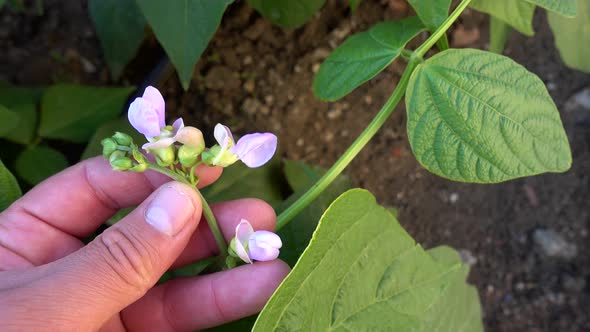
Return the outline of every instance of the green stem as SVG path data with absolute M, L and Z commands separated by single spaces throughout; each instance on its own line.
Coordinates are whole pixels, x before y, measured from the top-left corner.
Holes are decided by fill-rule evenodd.
M 409 63 L 400 81 L 392 94 L 376 116 L 360 135 L 344 153 L 320 179 L 304 194 L 296 201 L 277 217 L 276 231 L 282 228 L 308 205 L 339 175 L 383 125 L 402 98 L 404 94 L 412 72 L 416 65 L 415 61 Z
M 153 163 L 148 163 L 149 168 L 153 170 L 163 174 L 179 182 L 185 183 L 194 188 L 194 189 L 198 194 L 201 198 L 203 215 L 204 215 L 210 229 L 213 234 L 221 255 L 223 257 L 227 256 L 227 245 L 224 237 L 221 231 L 218 226 L 216 219 L 209 205 L 204 197 L 197 187 L 192 185 L 190 181 L 186 177 L 166 168 Z
M 438 49 L 441 51 L 443 51 L 449 49 L 449 44 L 448 39 L 446 34 L 444 34 L 437 42 L 436 44 Z
M 446 32 L 465 9 L 469 4 L 472 0 L 462 0 L 462 1 L 446 20 L 443 23 L 418 49 L 413 53 L 419 57 L 423 57 L 436 43 L 444 35 L 446 35 Z
M 431 36 L 415 51 L 411 54 L 409 62 L 395 90 L 375 117 L 360 135 L 344 153 L 320 179 L 305 193 L 290 206 L 281 213 L 277 218 L 276 230 L 281 229 L 325 190 L 325 189 L 347 166 L 377 132 L 389 117 L 403 97 L 411 76 L 417 65 L 423 61 L 422 58 L 429 49 L 445 34 L 447 30 L 467 6 L 471 0 L 463 0 L 455 10 Z

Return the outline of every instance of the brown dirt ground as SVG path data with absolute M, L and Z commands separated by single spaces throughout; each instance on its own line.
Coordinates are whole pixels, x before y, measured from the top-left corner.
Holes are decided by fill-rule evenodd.
M 485 314 L 485 326 L 487 331 L 590 331 L 590 264 L 588 232 L 590 225 L 589 193 L 590 169 L 590 129 L 587 124 L 576 122 L 578 110 L 564 107 L 568 98 L 590 84 L 590 76 L 565 67 L 553 45 L 553 38 L 543 14 L 538 10 L 535 20 L 536 36 L 530 39 L 513 32 L 505 53 L 541 77 L 561 110 L 573 151 L 573 168 L 565 174 L 548 174 L 495 185 L 478 185 L 455 183 L 430 174 L 418 164 L 411 152 L 405 133 L 405 111 L 403 104 L 346 171 L 357 185 L 373 192 L 382 204 L 399 207 L 401 222 L 415 239 L 428 248 L 445 243 L 469 252 L 476 260 L 469 278 L 479 289 Z M 324 58 L 351 33 L 364 30 L 379 21 L 407 16 L 410 11 L 402 0 L 364 1 L 355 14 L 351 14 L 343 1 L 329 0 L 324 8 L 305 26 L 292 31 L 272 26 L 240 1 L 230 7 L 217 34 L 197 67 L 190 91 L 183 93 L 175 77 L 157 85 L 163 89 L 169 110 L 176 110 L 187 122 L 208 129 L 219 121 L 230 124 L 236 131 L 269 130 L 279 135 L 283 156 L 329 167 L 368 123 L 392 91 L 403 69 L 403 61 L 399 61 L 339 102 L 327 103 L 316 100 L 311 91 L 312 76 Z M 139 57 L 128 67 L 122 82 L 112 82 L 105 67 L 92 24 L 87 15 L 86 2 L 45 0 L 45 15 L 16 14 L 5 9 L 0 12 L 0 79 L 19 84 L 46 84 L 61 81 L 101 84 L 140 83 L 163 54 L 152 37 L 144 43 Z M 487 39 L 486 18 L 469 10 L 461 18 L 451 34 L 452 45 L 483 48 Z M 569 259 L 547 257 L 535 244 L 532 235 L 535 229 L 552 229 L 577 248 L 578 255 Z

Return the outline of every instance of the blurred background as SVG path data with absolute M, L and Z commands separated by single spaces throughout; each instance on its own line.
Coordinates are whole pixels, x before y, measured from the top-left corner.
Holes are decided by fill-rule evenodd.
M 229 6 L 218 30 L 197 65 L 188 92 L 183 90 L 161 46 L 149 30 L 137 54 L 125 68 L 120 78 L 114 79 L 108 70 L 86 1 L 70 0 L 23 1 L 23 8 L 4 6 L 0 11 L 0 80 L 13 86 L 44 87 L 61 82 L 101 86 L 136 86 L 141 90 L 151 83 L 164 93 L 170 120 L 182 115 L 185 122 L 208 131 L 218 122 L 227 123 L 239 133 L 255 131 L 273 131 L 279 138 L 281 156 L 328 168 L 371 120 L 392 91 L 406 63 L 398 60 L 375 78 L 338 102 L 319 102 L 311 91 L 312 80 L 322 61 L 350 34 L 365 30 L 380 21 L 407 17 L 412 10 L 404 0 L 366 0 L 352 13 L 345 1 L 329 0 L 309 22 L 297 29 L 284 29 L 273 25 L 241 0 Z M 346 170 L 354 186 L 363 187 L 374 193 L 381 204 L 398 208 L 400 222 L 417 241 L 427 248 L 445 243 L 459 249 L 465 261 L 472 266 L 469 281 L 477 286 L 481 297 L 486 331 L 590 331 L 590 259 L 589 250 L 590 206 L 590 75 L 565 67 L 559 55 L 544 11 L 537 10 L 534 20 L 536 34 L 530 38 L 513 31 L 509 38 L 504 53 L 542 78 L 557 105 L 570 140 L 574 160 L 572 169 L 564 174 L 547 174 L 495 185 L 481 185 L 454 183 L 431 174 L 419 165 L 410 150 L 405 127 L 406 111 L 402 104 L 385 126 Z M 488 48 L 488 16 L 468 9 L 448 33 L 452 47 Z M 47 144 L 64 152 L 68 163 L 77 162 L 85 146 L 49 139 Z M 0 156 L 9 169 L 14 169 L 20 144 L 1 140 Z M 35 183 L 16 169 L 18 178 L 29 186 Z

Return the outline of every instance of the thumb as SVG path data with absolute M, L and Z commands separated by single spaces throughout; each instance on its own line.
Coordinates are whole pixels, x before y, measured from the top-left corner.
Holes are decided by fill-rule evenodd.
M 77 252 L 57 262 L 50 270 L 46 281 L 58 288 L 56 302 L 70 307 L 65 310 L 74 310 L 79 317 L 87 317 L 95 322 L 86 322 L 98 327 L 106 320 L 143 296 L 158 280 L 185 248 L 201 217 L 201 202 L 196 192 L 190 186 L 175 182 L 171 182 L 159 188 L 129 215 L 104 232 L 89 244 Z

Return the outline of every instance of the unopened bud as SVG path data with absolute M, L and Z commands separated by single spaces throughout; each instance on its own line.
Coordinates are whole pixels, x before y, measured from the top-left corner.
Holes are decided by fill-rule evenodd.
M 125 146 L 129 146 L 133 144 L 133 140 L 132 137 L 124 133 L 118 132 L 117 132 L 111 137 L 120 145 Z
M 203 149 L 201 148 L 197 148 L 185 145 L 182 145 L 178 150 L 178 159 L 183 166 L 186 167 L 192 167 L 197 161 L 199 157 L 199 156 Z
M 110 162 L 112 169 L 118 171 L 126 171 L 133 167 L 133 163 L 131 159 L 127 157 L 118 157 L 120 158 L 116 158 Z
M 114 139 L 110 138 L 106 138 L 101 141 L 101 144 L 103 148 L 102 153 L 105 158 L 109 158 L 113 152 L 117 151 L 117 147 L 118 145 Z
M 132 151 L 132 154 L 137 163 L 142 164 L 146 164 L 147 162 L 147 161 L 144 155 L 136 149 Z
M 145 172 L 143 171 L 147 170 L 148 166 L 146 163 L 139 163 L 141 164 L 136 164 L 136 165 L 129 169 L 129 171 L 136 172 Z
M 164 148 L 151 150 L 149 151 L 156 156 L 156 160 L 158 165 L 165 167 L 169 166 L 173 164 L 175 160 L 175 153 L 174 148 L 173 146 L 169 146 Z

